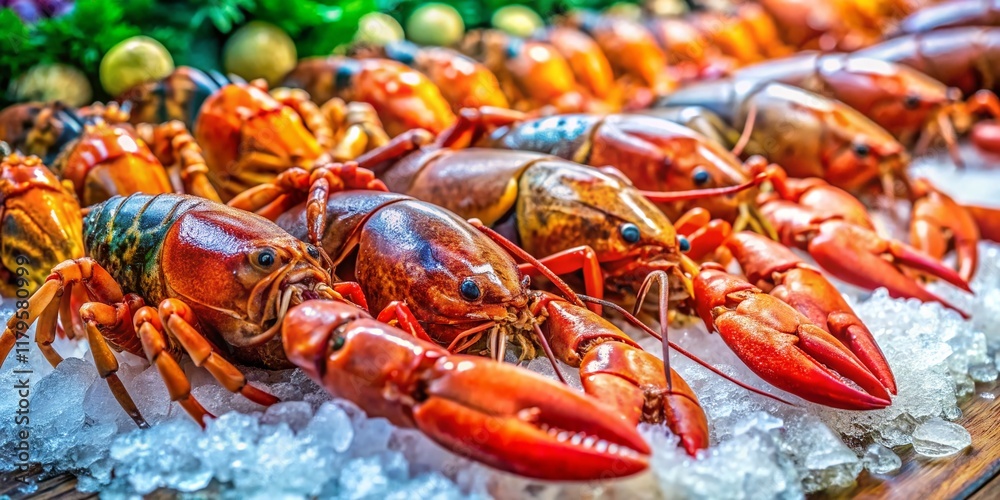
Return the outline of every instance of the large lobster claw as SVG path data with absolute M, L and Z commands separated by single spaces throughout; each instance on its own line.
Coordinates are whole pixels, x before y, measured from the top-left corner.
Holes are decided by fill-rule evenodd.
M 680 439 L 681 445 L 689 455 L 695 456 L 696 452 L 709 447 L 709 434 L 707 418 L 696 396 L 680 375 L 670 368 L 671 381 L 667 382 L 662 360 L 643 350 L 621 342 L 607 342 L 588 352 L 583 359 L 580 370 L 582 383 L 586 392 L 604 402 L 613 401 L 616 407 L 631 409 L 622 413 L 632 417 L 637 425 L 641 419 L 650 422 L 664 422 Z
M 942 259 L 948 250 L 949 242 L 954 248 L 957 256 L 958 274 L 966 281 L 972 280 L 977 264 L 977 244 L 980 238 L 979 228 L 971 213 L 948 196 L 936 189 L 926 179 L 916 179 L 911 184 L 913 191 L 920 197 L 914 202 L 910 227 L 910 239 L 915 246 L 938 260 Z
M 726 246 L 740 264 L 749 281 L 790 305 L 808 318 L 812 322 L 828 331 L 848 348 L 892 394 L 896 394 L 896 385 L 893 374 L 882 352 L 871 333 L 846 302 L 840 292 L 824 276 L 811 266 L 806 265 L 796 254 L 786 247 L 772 240 L 751 232 L 741 232 L 733 235 L 726 241 Z
M 415 427 L 449 450 L 506 471 L 533 478 L 552 480 L 582 480 L 632 475 L 647 468 L 650 448 L 632 425 L 615 411 L 583 394 L 531 372 L 485 358 L 452 354 L 436 345 L 418 339 L 376 320 L 349 304 L 331 301 L 308 301 L 291 310 L 283 322 L 283 341 L 288 358 L 334 395 L 353 401 L 370 415 L 384 417 L 398 425 Z
M 838 278 L 862 288 L 871 289 L 885 287 L 893 298 L 917 298 L 923 301 L 935 301 L 959 312 L 964 317 L 968 318 L 967 314 L 924 288 L 900 270 L 899 265 L 906 266 L 942 279 L 966 291 L 972 292 L 968 283 L 954 271 L 932 257 L 910 246 L 895 240 L 885 239 L 868 229 L 838 220 L 829 220 L 818 225 L 818 234 L 808 242 L 808 251 L 820 266 Z M 885 258 L 891 256 L 892 262 Z
M 744 280 L 718 269 L 709 268 L 703 270 L 694 281 L 696 308 L 709 330 L 718 331 L 726 343 L 748 367 L 767 382 L 809 401 L 841 409 L 862 410 L 883 408 L 891 404 L 888 394 L 883 386 L 854 355 L 835 338 L 784 302 L 763 292 Z M 858 389 L 842 379 L 846 379 L 863 389 Z

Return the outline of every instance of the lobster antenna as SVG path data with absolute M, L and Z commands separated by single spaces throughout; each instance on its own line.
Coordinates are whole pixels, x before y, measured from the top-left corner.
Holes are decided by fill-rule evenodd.
M 660 333 L 665 374 L 668 390 L 672 390 L 672 380 L 669 353 L 668 326 L 669 298 L 669 277 L 664 270 L 654 270 L 648 274 L 642 283 L 637 293 L 637 298 L 632 315 L 635 316 L 639 311 L 654 283 L 659 284 L 658 305 L 658 311 L 660 327 Z
M 798 406 L 779 397 L 761 390 L 739 381 L 707 363 L 678 345 L 672 342 L 668 341 L 669 346 L 679 353 L 726 380 L 740 387 L 752 392 L 791 406 Z M 660 339 L 658 334 L 623 308 L 612 302 L 583 295 L 579 295 L 580 299 L 586 302 L 599 304 L 617 311 L 631 324 L 643 330 L 647 333 L 655 338 Z
M 742 184 L 716 188 L 710 188 L 681 191 L 653 191 L 639 190 L 640 194 L 653 202 L 664 203 L 697 199 L 734 194 L 761 185 L 767 178 L 762 176 L 756 177 Z
M 512 255 L 523 260 L 534 267 L 555 285 L 567 300 L 579 306 L 584 306 L 579 297 L 569 286 L 550 269 L 534 257 L 518 246 L 490 228 L 485 226 L 479 219 L 470 219 L 468 222 L 486 235 L 496 243 L 500 245 Z
M 755 102 L 751 102 L 748 112 L 748 117 L 741 134 L 737 142 L 731 150 L 732 154 L 739 157 L 749 142 L 755 123 L 757 114 L 757 107 Z
M 542 348 L 550 362 L 558 379 L 565 385 L 569 385 L 568 384 L 559 367 L 549 344 L 537 322 L 533 322 L 533 328 L 536 335 Z

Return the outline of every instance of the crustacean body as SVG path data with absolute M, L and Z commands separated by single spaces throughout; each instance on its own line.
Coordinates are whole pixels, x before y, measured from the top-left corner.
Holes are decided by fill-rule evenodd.
M 38 157 L 14 154 L 4 157 L 0 165 L 0 265 L 0 296 L 15 297 L 21 289 L 31 294 L 44 282 L 51 268 L 62 261 L 83 256 L 82 217 L 80 206 L 71 187 L 64 185 L 45 166 Z
M 323 103 L 335 98 L 351 101 L 368 103 L 374 108 L 390 136 L 395 136 L 414 128 L 420 128 L 437 133 L 451 125 L 455 118 L 450 106 L 438 87 L 419 71 L 400 62 L 376 58 L 356 59 L 345 57 L 333 56 L 308 58 L 301 61 L 285 78 L 283 86 L 304 89 L 315 102 Z
M 453 49 L 442 47 L 421 47 L 407 41 L 395 41 L 380 47 L 355 47 L 351 53 L 352 57 L 378 57 L 387 58 L 410 66 L 424 74 L 438 89 L 456 114 L 465 107 L 474 107 L 488 106 L 508 108 L 508 102 L 496 76 L 483 64 Z
M 156 126 L 133 127 L 127 123 L 128 114 L 114 105 L 106 107 L 99 104 L 79 110 L 71 110 L 55 102 L 48 105 L 33 104 L 15 105 L 0 113 L 2 140 L 8 141 L 16 149 L 52 159 L 50 166 L 58 177 L 71 183 L 81 203 L 85 206 L 103 201 L 113 196 L 137 193 L 157 194 L 172 192 L 185 192 L 217 201 L 219 196 L 208 182 L 202 151 L 182 123 L 175 120 Z M 30 117 L 30 122 L 22 123 L 22 127 L 11 127 L 18 117 Z
M 578 55 L 574 52 L 563 55 L 558 46 L 541 41 L 544 37 L 537 39 L 520 39 L 497 30 L 475 30 L 468 33 L 462 42 L 461 51 L 481 62 L 497 76 L 512 108 L 527 112 L 533 112 L 547 107 L 558 112 L 605 111 L 616 104 L 612 98 L 610 104 L 589 93 L 587 86 L 594 82 L 580 83 L 574 70 L 581 70 Z M 441 130 L 426 129 L 438 134 Z
M 780 174 L 798 178 L 815 178 L 810 182 L 826 182 L 844 190 L 862 194 L 879 184 L 890 197 L 897 191 L 896 181 L 901 183 L 904 193 L 915 201 L 919 198 L 905 173 L 909 158 L 902 145 L 886 131 L 846 105 L 784 84 L 731 80 L 706 83 L 674 94 L 660 103 L 666 106 L 699 106 L 718 114 L 729 127 L 749 128 L 745 151 L 763 156 L 785 168 Z M 927 267 L 927 256 L 892 240 L 878 240 L 880 244 L 862 249 L 854 246 L 859 253 L 829 255 L 840 263 L 828 262 L 824 267 L 832 273 L 857 284 L 863 277 L 851 277 L 858 272 L 849 262 L 869 253 L 877 255 L 890 250 L 894 258 L 905 264 Z M 780 226 L 795 227 L 798 235 L 808 241 L 816 234 L 809 223 L 814 216 L 805 214 L 778 222 L 776 215 L 795 211 L 770 212 L 767 217 L 781 234 Z M 823 213 L 834 212 L 840 214 L 856 210 L 860 214 L 865 214 L 864 208 L 851 196 L 838 190 L 835 203 L 846 203 L 838 207 L 831 199 L 814 206 Z M 870 233 L 870 224 L 829 225 L 830 230 L 836 229 L 845 244 L 858 236 L 857 232 Z M 939 265 L 930 273 L 966 288 L 965 280 Z M 962 234 L 954 236 L 954 241 L 966 244 L 971 236 Z M 675 109 L 663 111 L 662 116 L 679 116 Z M 798 202 L 799 197 L 788 192 L 787 201 Z M 851 213 L 847 220 L 855 222 L 861 217 Z M 867 277 L 863 286 L 878 286 Z M 909 296 L 922 296 L 914 288 Z M 957 232 L 962 227 L 954 226 L 948 228 Z M 752 127 L 747 127 L 747 121 L 752 119 Z
M 683 245 L 668 220 L 621 176 L 599 171 L 545 155 L 477 149 L 451 150 L 435 146 L 415 151 L 392 164 L 382 176 L 389 186 L 458 211 L 463 216 L 475 217 L 537 252 L 541 260 L 516 253 L 528 263 L 521 268 L 536 273 L 547 267 L 549 275 L 583 270 L 588 293 L 599 293 L 602 283 L 613 291 L 630 290 L 643 298 L 652 279 L 660 284 L 660 327 L 666 332 L 666 306 L 690 298 L 690 275 L 699 273 L 697 266 L 680 254 Z M 798 394 L 817 403 L 841 405 L 846 408 L 869 409 L 890 404 L 883 393 L 859 395 L 854 407 L 843 400 L 825 400 L 820 393 L 803 391 Z M 325 213 L 338 213 L 341 220 L 359 220 L 365 194 L 337 194 L 338 208 L 331 200 Z M 299 209 L 293 226 L 284 215 L 277 220 L 292 233 L 305 238 L 309 232 L 309 217 Z M 389 213 L 385 216 L 395 230 L 422 234 L 432 226 L 426 221 L 420 228 L 409 229 L 411 218 Z M 321 245 L 332 255 L 349 255 L 342 241 L 356 242 L 357 232 L 335 235 L 334 243 Z M 389 275 L 394 276 L 447 268 L 438 262 L 394 269 Z M 386 286 L 398 294 L 401 288 L 383 275 L 375 275 L 370 286 Z M 438 340 L 456 345 L 454 338 L 465 338 L 478 330 L 465 325 L 463 332 Z M 366 166 L 371 159 L 385 161 L 393 154 L 376 151 L 359 159 Z M 393 238 L 383 237 L 386 245 L 400 246 L 402 235 Z M 434 299 L 421 295 L 406 304 L 424 304 Z M 392 250 L 396 267 L 407 261 L 407 256 L 397 256 Z M 549 339 L 557 356 L 561 340 Z M 454 244 L 455 248 L 476 249 L 476 244 Z M 445 311 L 448 305 L 438 304 L 432 311 Z M 811 363 L 827 363 L 826 357 L 818 357 Z M 460 282 L 455 282 L 452 293 L 463 288 Z M 712 228 L 714 232 L 726 234 L 727 228 Z M 475 255 L 484 254 L 484 250 L 468 250 Z M 426 255 L 406 248 L 407 254 Z M 477 290 L 472 296 L 490 296 Z M 480 186 L 476 192 L 469 192 L 472 185 Z M 380 292 L 365 291 L 372 298 Z M 739 337 L 730 337 L 731 342 L 740 342 Z M 772 371 L 766 377 L 781 377 Z M 365 250 L 358 249 L 358 260 Z M 355 273 L 362 272 L 358 263 Z
M 376 191 L 354 190 L 311 199 L 323 204 L 321 217 L 305 203 L 275 217 L 278 224 L 305 241 L 316 241 L 339 269 L 351 272 L 380 320 L 394 322 L 417 337 L 436 342 L 454 352 L 483 351 L 503 360 L 508 344 L 517 349 L 520 358 L 535 358 L 537 341 L 548 354 L 580 370 L 584 390 L 614 406 L 634 425 L 640 421 L 665 422 L 679 435 L 686 450 L 691 454 L 708 446 L 707 420 L 691 390 L 673 370 L 668 382 L 662 361 L 647 353 L 612 324 L 586 308 L 568 288 L 562 287 L 563 297 L 528 289 L 529 281 L 506 250 L 490 237 L 494 232 L 482 230 L 442 208 L 403 195 Z M 561 283 L 542 263 L 532 260 L 533 268 Z
M 278 401 L 275 397 L 252 386 L 227 357 L 245 364 L 275 369 L 300 365 L 316 377 L 318 356 L 325 349 L 357 354 L 353 362 L 322 372 L 324 386 L 335 395 L 348 398 L 374 414 L 392 417 L 397 424 L 415 426 L 447 448 L 509 471 L 547 479 L 580 479 L 597 476 L 595 469 L 623 476 L 645 469 L 648 447 L 632 426 L 604 406 L 569 389 L 519 369 L 481 358 L 449 355 L 433 345 L 411 337 L 386 325 L 368 324 L 372 332 L 345 331 L 338 343 L 316 345 L 308 340 L 329 336 L 336 321 L 317 326 L 315 319 L 326 311 L 361 319 L 366 313 L 343 301 L 340 292 L 356 292 L 356 284 L 332 284 L 317 248 L 296 239 L 265 218 L 200 198 L 169 195 L 117 197 L 92 207 L 83 224 L 87 257 L 62 262 L 8 324 L 0 339 L 0 359 L 4 359 L 26 329 L 37 320 L 36 343 L 53 366 L 62 359 L 52 346 L 60 309 L 69 310 L 73 289 L 80 289 L 88 299 L 75 314 L 61 314 L 64 328 L 85 331 L 99 371 L 122 406 L 140 427 L 147 425 L 116 373 L 118 364 L 112 350 L 125 350 L 145 357 L 158 369 L 173 399 L 202 424 L 209 414 L 190 393 L 190 384 L 177 362 L 184 353 L 210 372 L 224 387 L 264 406 Z M 480 393 L 461 390 L 497 376 L 504 388 L 528 387 L 547 398 L 544 402 L 503 389 L 479 405 L 475 400 Z M 602 449 L 559 440 L 545 433 L 546 425 L 619 445 Z M 572 464 L 578 458 L 582 469 L 569 472 L 548 466 L 552 457 L 523 455 L 520 446 L 542 447 Z M 485 437 L 482 444 L 461 441 L 465 435 L 454 432 L 469 432 Z M 374 373 L 372 367 L 390 376 L 367 380 L 357 375 Z M 309 308 L 290 315 L 302 302 L 312 299 Z M 364 357 L 368 352 L 380 352 L 384 356 Z M 520 419 L 525 410 L 534 418 Z M 457 419 L 466 426 L 451 427 Z
M 852 54 L 831 54 L 807 53 L 743 68 L 734 74 L 734 78 L 743 81 L 761 82 L 774 81 L 792 85 L 839 101 L 859 111 L 905 143 L 913 144 L 918 137 L 927 142 L 932 135 L 941 135 L 957 159 L 956 133 L 966 132 L 974 115 L 984 111 L 994 116 L 1000 116 L 1000 104 L 995 95 L 987 91 L 980 92 L 967 102 L 961 101 L 961 92 L 907 66 Z

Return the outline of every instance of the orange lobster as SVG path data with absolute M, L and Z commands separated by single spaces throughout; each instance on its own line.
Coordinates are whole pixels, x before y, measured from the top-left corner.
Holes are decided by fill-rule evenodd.
M 32 293 L 45 281 L 49 269 L 63 260 L 83 257 L 82 224 L 81 209 L 71 187 L 59 181 L 38 157 L 12 154 L 0 161 L 0 271 L 0 296 L 17 297 L 19 291 Z
M 178 360 L 185 354 L 226 388 L 264 406 L 279 400 L 250 384 L 230 360 L 267 368 L 286 368 L 300 365 L 336 396 L 349 398 L 364 410 L 419 429 L 446 448 L 507 471 L 543 479 L 576 480 L 628 475 L 645 470 L 650 449 L 632 426 L 610 408 L 570 389 L 520 369 L 482 358 L 457 356 L 386 325 L 363 319 L 367 314 L 342 300 L 341 292 L 357 298 L 357 284 L 332 282 L 317 248 L 295 239 L 264 218 L 200 198 L 168 194 L 153 196 L 137 194 L 92 206 L 83 227 L 87 256 L 58 263 L 43 285 L 0 334 L 0 361 L 7 358 L 20 333 L 37 321 L 36 344 L 54 366 L 63 360 L 51 345 L 58 323 L 85 331 L 98 370 L 121 405 L 140 427 L 148 426 L 116 372 L 119 366 L 113 352 L 125 350 L 147 358 L 160 374 L 170 394 L 194 419 L 203 424 L 211 415 L 191 393 L 191 385 Z M 496 386 L 490 398 L 481 399 L 484 389 L 470 390 L 485 381 Z M 69 302 L 74 290 L 80 290 L 87 299 L 79 308 Z M 546 450 L 545 454 L 523 453 L 527 450 Z M 74 308 L 79 314 L 59 314 Z
M 421 47 L 407 41 L 396 41 L 379 47 L 355 46 L 349 54 L 357 58 L 387 58 L 410 66 L 424 74 L 439 90 L 454 112 L 458 113 L 462 108 L 488 106 L 507 108 L 509 104 L 496 76 L 481 63 L 452 49 L 443 47 Z
M 615 326 L 592 312 L 547 267 L 478 222 L 470 224 L 444 209 L 397 194 L 358 190 L 329 194 L 318 188 L 314 172 L 312 184 L 279 180 L 269 197 L 255 198 L 254 193 L 247 193 L 248 208 L 272 205 L 274 199 L 308 191 L 308 202 L 281 214 L 270 214 L 285 230 L 306 241 L 313 241 L 331 255 L 334 265 L 351 270 L 380 320 L 396 324 L 416 337 L 446 345 L 451 352 L 484 351 L 502 360 L 509 342 L 518 349 L 521 358 L 536 357 L 536 341 L 554 363 L 556 358 L 578 369 L 586 392 L 616 407 L 631 422 L 667 422 L 690 454 L 708 446 L 707 420 L 693 392 L 673 370 L 668 382 L 662 361 L 643 351 Z M 526 260 L 531 268 L 558 284 L 562 297 L 528 289 L 528 278 L 523 275 L 508 252 Z M 336 173 L 356 186 L 372 175 L 350 163 Z M 282 178 L 306 175 L 289 171 Z
M 335 97 L 348 101 L 364 102 L 373 106 L 391 137 L 410 129 L 417 128 L 438 132 L 451 125 L 455 118 L 450 106 L 438 87 L 420 72 L 402 63 L 386 59 L 356 59 L 336 57 L 317 57 L 304 59 L 285 77 L 284 86 L 304 89 L 316 103 L 324 103 Z

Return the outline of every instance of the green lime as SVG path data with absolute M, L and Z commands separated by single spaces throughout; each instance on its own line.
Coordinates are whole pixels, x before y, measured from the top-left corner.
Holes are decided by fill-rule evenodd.
M 418 44 L 427 45 L 449 46 L 458 43 L 464 34 L 465 28 L 464 23 L 458 11 L 449 5 L 440 3 L 428 3 L 415 10 L 406 21 L 406 33 L 410 40 Z
M 491 19 L 491 23 L 494 27 L 504 31 L 514 36 L 523 37 L 529 36 L 544 25 L 544 22 L 538 14 L 527 6 L 515 4 L 503 7 L 495 11 Z
M 78 107 L 90 104 L 93 96 L 92 87 L 85 74 L 75 67 L 59 63 L 39 64 L 32 67 L 16 80 L 12 82 L 10 90 L 16 100 L 21 101 L 51 101 L 58 100 L 74 107 Z
M 158 80 L 167 76 L 174 70 L 174 63 L 170 54 L 164 46 L 152 38 L 141 36 L 135 36 L 119 43 L 110 49 L 104 56 L 101 62 L 99 71 L 101 84 L 110 95 L 116 96 L 134 86 L 145 82 Z
M 223 65 L 226 71 L 237 75 L 249 81 L 263 77 L 271 86 L 279 83 L 284 76 L 294 68 L 297 62 L 297 54 L 295 44 L 289 35 L 275 25 L 261 21 L 252 21 L 239 29 L 228 39 L 223 49 Z
M 376 12 L 372 12 L 361 17 L 358 30 L 354 37 L 354 42 L 381 46 L 396 41 L 404 39 L 404 32 L 402 26 L 392 17 L 386 14 Z

